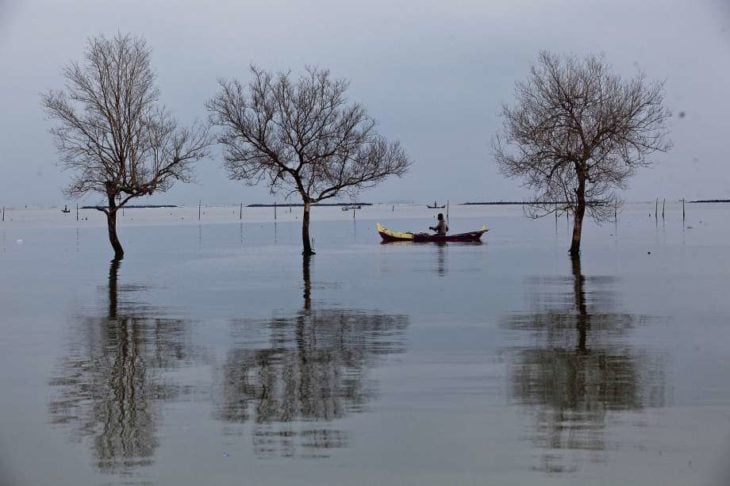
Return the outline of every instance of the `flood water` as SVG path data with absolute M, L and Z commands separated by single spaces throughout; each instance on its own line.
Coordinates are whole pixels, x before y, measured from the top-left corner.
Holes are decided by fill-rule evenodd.
M 586 225 L 581 261 L 568 258 L 569 228 L 564 218 L 526 219 L 519 207 L 450 207 L 452 233 L 490 226 L 482 244 L 380 244 L 375 221 L 397 230 L 426 229 L 435 216 L 424 206 L 364 207 L 354 218 L 336 208 L 314 208 L 312 228 L 316 256 L 302 260 L 298 210 L 280 209 L 275 223 L 272 208 L 246 209 L 240 221 L 237 208 L 211 208 L 197 220 L 197 209 L 127 210 L 119 224 L 126 255 L 120 265 L 109 264 L 110 252 L 101 215 L 84 211 L 80 221 L 57 210 L 7 212 L 0 232 L 0 485 L 156 484 L 477 485 L 488 484 L 634 484 L 651 485 L 728 484 L 730 444 L 730 275 L 728 205 L 688 205 L 684 223 L 680 204 L 669 205 L 665 219 L 653 217 L 654 203 L 626 205 L 615 224 Z

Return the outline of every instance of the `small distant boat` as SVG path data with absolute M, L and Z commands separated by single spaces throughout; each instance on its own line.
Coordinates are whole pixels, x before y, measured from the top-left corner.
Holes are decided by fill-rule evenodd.
M 384 242 L 406 241 L 417 242 L 472 242 L 481 241 L 482 235 L 489 230 L 486 225 L 482 226 L 479 230 L 465 233 L 446 235 L 440 235 L 428 233 L 423 233 L 401 232 L 390 230 L 386 228 L 377 222 L 376 226 L 377 230 Z
M 434 209 L 442 209 L 446 207 L 446 204 L 440 205 L 435 201 L 434 201 L 433 205 L 427 205 L 427 208 Z
M 344 211 L 355 210 L 359 210 L 362 208 L 361 205 L 344 205 L 346 206 L 342 206 L 341 210 Z
M 70 213 L 70 208 L 69 210 L 66 204 L 62 210 L 61 209 L 62 213 Z

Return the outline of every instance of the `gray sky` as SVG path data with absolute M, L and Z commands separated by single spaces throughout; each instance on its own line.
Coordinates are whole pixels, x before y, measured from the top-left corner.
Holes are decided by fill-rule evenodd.
M 364 3 L 341 0 L 217 0 L 213 2 L 158 0 L 0 0 L 0 206 L 55 205 L 67 203 L 61 191 L 69 177 L 59 169 L 46 118 L 40 107 L 39 93 L 64 86 L 59 70 L 71 60 L 81 60 L 89 36 L 122 32 L 145 36 L 153 50 L 153 64 L 164 103 L 184 122 L 205 118 L 204 102 L 214 94 L 218 77 L 247 79 L 250 62 L 270 70 L 299 70 L 308 63 L 330 69 L 334 76 L 351 79 L 349 97 L 364 104 L 385 137 L 400 139 L 415 163 L 409 174 L 363 193 L 360 199 L 374 202 L 400 200 L 457 202 L 479 200 L 521 199 L 527 195 L 517 181 L 505 179 L 498 172 L 490 154 L 490 141 L 499 125 L 498 110 L 503 102 L 511 103 L 514 82 L 525 78 L 540 49 L 573 54 L 604 53 L 617 72 L 631 77 L 640 66 L 651 79 L 666 80 L 666 103 L 676 116 L 670 121 L 673 151 L 656 156 L 656 166 L 639 172 L 624 195 L 629 200 L 730 197 L 730 1 L 724 0 L 467 0 L 436 1 L 372 0 Z M 273 201 L 266 188 L 228 181 L 216 150 L 208 161 L 199 163 L 196 184 L 181 184 L 150 202 L 230 204 Z M 84 202 L 99 202 L 99 197 L 87 197 Z

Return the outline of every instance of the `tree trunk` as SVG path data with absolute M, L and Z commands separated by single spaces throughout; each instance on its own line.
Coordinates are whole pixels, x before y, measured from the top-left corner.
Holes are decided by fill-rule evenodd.
M 109 239 L 114 251 L 114 260 L 122 260 L 124 256 L 124 251 L 117 235 L 116 222 L 116 217 L 118 208 L 115 203 L 114 198 L 110 196 L 109 199 L 109 206 L 106 213 L 107 217 Z
M 585 196 L 585 176 L 579 170 L 578 177 L 578 187 L 576 191 L 576 206 L 574 212 L 574 225 L 571 246 L 569 252 L 572 257 L 577 257 L 580 253 L 580 249 L 582 230 L 582 225 L 585 212 L 586 203 Z
M 311 256 L 306 254 L 303 257 L 303 286 L 304 308 L 305 311 L 311 311 L 311 287 L 310 268 Z
M 310 216 L 310 208 L 311 204 L 308 200 L 304 200 L 304 209 L 303 216 L 302 227 L 303 255 L 314 255 L 315 253 L 312 248 L 310 240 L 309 230 Z
M 109 308 L 108 315 L 110 320 L 114 320 L 117 318 L 118 296 L 117 286 L 118 278 L 118 272 L 120 264 L 120 260 L 115 259 L 110 263 L 108 293 L 109 291 Z

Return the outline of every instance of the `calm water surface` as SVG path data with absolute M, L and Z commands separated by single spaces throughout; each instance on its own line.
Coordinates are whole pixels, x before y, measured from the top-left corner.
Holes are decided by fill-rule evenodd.
M 312 228 L 317 254 L 308 261 L 301 257 L 297 215 L 283 221 L 171 221 L 122 222 L 121 235 L 128 254 L 120 265 L 110 265 L 104 227 L 84 222 L 22 224 L 23 213 L 0 225 L 0 484 L 25 485 L 56 484 L 353 484 L 462 485 L 491 484 L 727 484 L 726 458 L 730 452 L 730 311 L 729 206 L 691 205 L 683 225 L 680 208 L 672 206 L 664 223 L 648 216 L 654 205 L 628 205 L 616 224 L 586 227 L 582 260 L 572 262 L 567 255 L 569 230 L 564 219 L 527 220 L 519 208 L 452 208 L 450 225 L 455 233 L 490 224 L 483 244 L 380 244 L 374 229 L 376 219 L 395 230 L 426 228 L 434 216 L 427 212 L 364 208 L 355 219 L 316 216 L 336 209 L 316 209 Z

